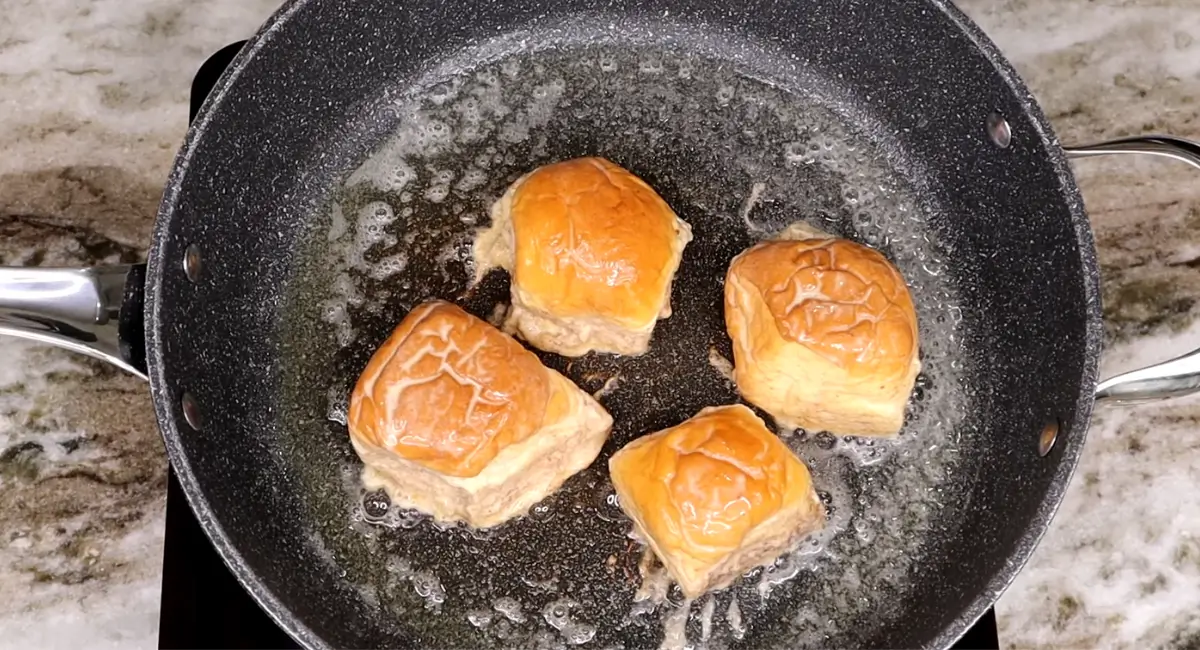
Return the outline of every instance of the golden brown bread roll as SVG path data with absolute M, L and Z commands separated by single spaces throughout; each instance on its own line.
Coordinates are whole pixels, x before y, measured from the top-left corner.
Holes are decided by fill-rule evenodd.
M 602 158 L 580 158 L 543 166 L 518 179 L 492 208 L 492 225 L 475 241 L 474 256 L 480 274 L 497 265 L 512 273 L 512 308 L 505 327 L 538 348 L 568 356 L 580 356 L 592 350 L 633 356 L 646 352 L 657 319 L 669 316 L 671 284 L 686 244 L 691 240 L 691 230 L 650 186 L 630 172 Z
M 725 317 L 734 352 L 734 379 L 743 397 L 771 414 L 781 425 L 849 435 L 895 436 L 903 425 L 904 410 L 920 368 L 916 314 L 907 286 L 897 269 L 879 252 L 845 239 L 834 238 L 798 224 L 785 231 L 780 239 L 759 243 L 736 257 L 729 266 L 725 287 Z
M 522 513 L 595 459 L 611 428 L 612 418 L 595 400 L 557 372 L 543 366 L 538 358 L 509 336 L 448 302 L 434 301 L 419 306 L 406 317 L 372 357 L 353 390 L 347 419 L 352 444 L 365 465 L 363 481 L 369 489 L 384 488 L 396 505 L 419 509 L 442 521 L 462 521 L 479 528 L 496 525 Z
M 631 518 L 637 533 L 648 543 L 688 598 L 695 598 L 709 590 L 724 588 L 740 575 L 757 566 L 770 563 L 806 535 L 824 527 L 825 512 L 814 489 L 807 467 L 744 405 L 705 408 L 682 424 L 632 441 L 610 459 L 608 468 L 622 508 Z

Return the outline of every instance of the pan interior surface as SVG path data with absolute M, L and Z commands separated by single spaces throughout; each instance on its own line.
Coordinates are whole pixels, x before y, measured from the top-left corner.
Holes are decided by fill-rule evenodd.
M 399 633 L 442 647 L 529 647 L 554 642 L 643 647 L 702 640 L 711 648 L 860 644 L 902 617 L 914 572 L 923 564 L 929 536 L 945 536 L 954 525 L 958 456 L 976 437 L 964 414 L 973 411 L 969 359 L 957 328 L 962 316 L 956 280 L 930 228 L 938 208 L 915 191 L 879 131 L 830 105 L 834 88 L 791 89 L 749 76 L 728 61 L 629 43 L 522 50 L 449 75 L 424 79 L 393 104 L 395 131 L 343 182 L 301 258 L 314 262 L 298 276 L 293 336 L 318 351 L 335 350 L 331 362 L 292 377 L 295 404 L 310 401 L 313 386 L 328 388 L 328 423 L 295 427 L 285 445 L 306 485 L 320 527 L 310 539 Z M 386 496 L 363 493 L 344 424 L 347 395 L 370 354 L 413 306 L 431 298 L 451 299 L 486 319 L 507 305 L 508 276 L 495 271 L 475 286 L 469 253 L 476 229 L 489 223 L 488 207 L 514 179 L 537 166 L 580 155 L 603 155 L 646 178 L 695 230 L 672 291 L 674 314 L 658 325 L 649 354 L 635 359 L 593 354 L 573 362 L 547 353 L 541 358 L 590 392 L 609 386 L 601 401 L 616 421 L 600 459 L 521 519 L 485 532 L 443 526 L 410 512 L 386 511 Z M 681 422 L 702 408 L 739 400 L 719 361 L 731 357 L 722 311 L 723 278 L 731 257 L 797 219 L 879 248 L 902 269 L 918 304 L 923 368 L 902 436 L 893 442 L 781 430 L 782 437 L 809 463 L 831 514 L 827 529 L 766 570 L 753 570 L 733 587 L 686 604 L 674 589 L 665 602 L 637 601 L 641 547 L 629 539 L 631 525 L 616 506 L 605 460 L 631 439 Z
M 1098 314 L 1094 256 L 1078 196 L 1046 125 L 1006 64 L 952 8 L 927 0 L 804 0 L 724 4 L 650 0 L 473 3 L 299 0 L 288 5 L 253 43 L 205 109 L 179 163 L 161 210 L 149 275 L 150 372 L 168 451 L 202 523 L 244 584 L 288 631 L 310 647 L 683 647 L 924 647 L 949 645 L 994 599 L 1021 566 L 1051 515 L 1080 450 L 1094 387 Z M 605 156 L 648 181 L 694 230 L 672 289 L 673 316 L 658 323 L 649 353 L 639 358 L 539 356 L 589 392 L 598 390 L 616 425 L 597 461 L 522 518 L 486 532 L 439 525 L 362 492 L 344 421 L 346 397 L 370 355 L 412 307 L 429 298 L 449 299 L 486 319 L 507 303 L 508 277 L 495 271 L 473 286 L 469 245 L 493 202 L 515 178 L 542 164 L 583 155 Z M 923 366 L 902 436 L 886 442 L 781 430 L 780 435 L 808 464 L 831 513 L 827 529 L 775 564 L 685 606 L 677 591 L 638 601 L 640 551 L 612 495 L 606 460 L 626 442 L 738 397 L 722 370 L 731 353 L 722 318 L 722 279 L 733 255 L 797 219 L 878 248 L 896 264 L 910 285 L 918 312 Z M 1014 136 L 1008 148 L 995 147 L 984 128 L 991 114 L 1004 115 Z M 202 429 L 184 427 L 178 398 L 186 392 L 204 413 Z M 1049 419 L 1061 422 L 1059 444 L 1043 459 L 1036 438 Z M 189 246 L 204 254 L 203 276 L 193 282 L 181 270 Z

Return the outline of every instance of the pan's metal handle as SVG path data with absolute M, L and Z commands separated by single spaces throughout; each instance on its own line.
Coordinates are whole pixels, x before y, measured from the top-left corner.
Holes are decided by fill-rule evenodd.
M 1118 403 L 1127 403 L 1148 401 L 1186 395 L 1200 391 L 1200 348 L 1187 354 L 1153 366 L 1121 374 L 1100 382 L 1096 390 L 1096 401 Z M 1069 158 L 1079 158 L 1112 154 L 1138 154 L 1162 156 L 1179 160 L 1200 168 L 1200 143 L 1169 136 L 1145 136 L 1124 138 L 1085 146 L 1064 148 Z
M 143 303 L 145 266 L 140 264 L 78 269 L 50 268 L 0 268 L 0 333 L 47 343 L 102 359 L 144 379 L 146 375 L 144 347 Z
M 1186 162 L 1200 169 L 1200 143 L 1171 136 L 1142 136 L 1122 138 L 1084 146 L 1064 148 L 1069 158 L 1079 158 L 1115 154 L 1138 154 L 1163 156 Z

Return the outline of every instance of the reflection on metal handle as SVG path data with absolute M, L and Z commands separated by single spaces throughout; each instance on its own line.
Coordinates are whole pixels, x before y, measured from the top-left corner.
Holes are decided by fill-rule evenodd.
M 132 358 L 128 346 L 122 346 L 121 327 L 121 310 L 125 302 L 127 282 L 140 282 L 143 276 L 140 264 L 85 269 L 23 268 L 0 268 L 0 333 L 48 343 L 105 360 L 145 379 L 145 374 L 137 359 Z
M 1141 402 L 1185 395 L 1200 391 L 1200 348 L 1187 354 L 1156 365 L 1122 374 L 1100 382 L 1096 390 L 1096 401 L 1119 403 Z M 1077 158 L 1113 154 L 1139 154 L 1163 156 L 1186 162 L 1200 169 L 1200 143 L 1169 136 L 1146 136 L 1119 139 L 1086 146 L 1064 148 L 1069 158 Z
M 1200 169 L 1200 143 L 1171 136 L 1144 136 L 1124 138 L 1080 147 L 1066 147 L 1065 150 L 1069 158 L 1081 158 L 1101 155 L 1118 154 L 1138 154 L 1163 156 L 1186 162 Z

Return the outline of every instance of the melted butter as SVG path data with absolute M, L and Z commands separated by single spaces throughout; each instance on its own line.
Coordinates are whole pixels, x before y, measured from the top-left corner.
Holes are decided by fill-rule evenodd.
M 692 601 L 688 598 L 679 607 L 669 612 L 663 619 L 663 640 L 659 647 L 660 650 L 686 650 L 689 646 L 686 636 L 686 625 L 690 614 Z

